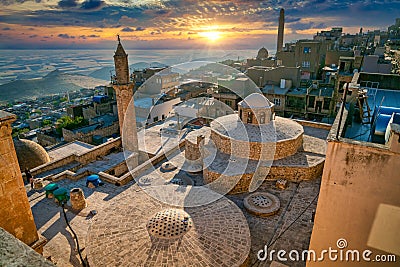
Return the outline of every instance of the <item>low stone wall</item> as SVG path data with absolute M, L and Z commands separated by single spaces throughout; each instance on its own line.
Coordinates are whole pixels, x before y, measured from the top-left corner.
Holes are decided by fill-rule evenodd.
M 324 160 L 314 165 L 309 167 L 303 167 L 281 166 L 272 166 L 269 174 L 266 179 L 269 180 L 273 180 L 284 179 L 295 182 L 314 179 L 322 175 L 324 163 Z
M 295 182 L 314 179 L 320 177 L 322 174 L 324 164 L 324 160 L 322 160 L 316 164 L 312 166 L 307 167 L 301 166 L 272 166 L 269 171 L 268 175 L 266 175 L 266 180 L 273 180 L 284 179 Z M 249 187 L 255 173 L 249 173 L 241 175 L 240 179 L 235 186 L 228 194 L 233 194 L 244 193 L 249 191 Z M 239 176 L 230 176 L 222 175 L 219 173 L 210 171 L 207 167 L 203 171 L 203 178 L 205 183 L 208 184 L 217 180 L 218 179 L 224 180 L 225 179 L 238 179 Z M 218 187 L 214 189 L 218 192 Z M 222 182 L 221 187 L 224 186 Z
M 64 128 L 62 130 L 64 140 L 68 142 L 74 141 L 78 140 L 87 143 L 92 143 L 94 134 L 95 135 L 97 135 L 105 137 L 106 136 L 110 136 L 114 134 L 118 134 L 119 132 L 119 126 L 118 122 L 116 122 L 111 125 L 107 127 L 103 127 L 99 128 L 87 133 L 77 132 L 76 133 L 70 130 L 68 130 Z
M 76 155 L 69 155 L 69 156 L 62 158 L 58 160 L 49 162 L 45 164 L 39 166 L 35 168 L 30 171 L 33 176 L 35 176 L 41 173 L 46 172 L 51 170 L 56 169 L 71 163 L 75 161 Z
M 331 124 L 323 123 L 313 122 L 304 120 L 294 119 L 294 121 L 295 121 L 302 125 L 302 126 L 306 126 L 315 128 L 327 130 L 329 131 L 332 127 L 332 125 Z
M 35 176 L 41 173 L 45 172 L 62 167 L 75 161 L 83 164 L 87 164 L 97 159 L 97 157 L 106 155 L 113 149 L 119 148 L 121 145 L 121 138 L 117 138 L 98 146 L 97 146 L 83 153 L 78 155 L 74 154 L 68 156 L 64 158 L 41 165 L 31 170 L 32 175 Z
M 245 157 L 248 153 L 248 158 L 255 160 L 271 160 L 273 155 L 270 155 L 270 151 L 275 151 L 273 158 L 275 160 L 284 158 L 295 154 L 302 145 L 303 133 L 300 134 L 292 139 L 281 140 L 275 143 L 264 143 L 250 142 L 235 140 L 231 138 L 225 136 L 211 129 L 211 138 L 215 144 L 218 149 L 223 153 L 228 154 L 232 154 L 239 157 Z
M 98 156 L 104 156 L 108 154 L 112 150 L 121 147 L 122 143 L 121 142 L 121 138 L 117 138 L 115 139 L 95 147 L 81 154 L 76 156 L 76 161 L 77 161 L 83 164 L 86 164 L 96 160 Z
M 134 169 L 130 171 L 129 171 L 120 177 L 118 177 L 102 172 L 98 173 L 99 176 L 104 180 L 110 183 L 123 185 L 134 179 L 134 177 L 136 177 L 151 167 L 161 162 L 167 158 L 169 156 L 184 146 L 185 146 L 185 140 L 182 140 L 177 147 L 171 149 L 165 153 L 156 155 L 138 166 Z

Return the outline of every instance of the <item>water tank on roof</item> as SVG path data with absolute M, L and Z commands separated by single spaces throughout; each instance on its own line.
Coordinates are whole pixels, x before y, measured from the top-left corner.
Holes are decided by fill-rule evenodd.
M 379 114 L 376 119 L 374 130 L 374 135 L 378 135 L 382 136 L 385 135 L 386 129 L 389 122 L 392 116 L 391 115 L 383 114 Z
M 283 89 L 285 88 L 286 84 L 286 80 L 285 79 L 281 79 L 280 84 L 280 88 Z
M 400 108 L 390 107 L 385 106 L 381 106 L 380 109 L 379 107 L 375 107 L 375 111 L 378 111 L 379 110 L 379 114 L 393 115 L 391 114 L 396 113 L 400 113 Z

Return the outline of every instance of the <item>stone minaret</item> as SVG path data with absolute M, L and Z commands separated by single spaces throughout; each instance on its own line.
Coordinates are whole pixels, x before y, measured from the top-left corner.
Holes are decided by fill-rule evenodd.
M 0 166 L 0 227 L 4 229 L 40 253 L 42 252 L 42 248 L 44 239 L 38 235 L 31 209 L 24 186 L 19 164 L 11 135 L 12 131 L 12 124 L 16 119 L 15 115 L 0 110 L 0 159 L 1 157 Z
M 284 20 L 284 9 L 281 9 L 280 12 L 279 23 L 278 30 L 277 47 L 277 52 L 281 52 L 283 47 L 284 29 L 284 25 L 285 21 Z
M 118 114 L 121 137 L 123 138 L 124 149 L 133 153 L 137 159 L 138 147 L 138 141 L 135 112 L 133 100 L 134 84 L 130 79 L 129 70 L 128 57 L 120 41 L 120 37 L 118 35 L 118 44 L 114 55 L 115 71 L 116 73 L 115 78 L 112 82 L 116 95 Z M 124 123 L 126 124 L 124 129 Z

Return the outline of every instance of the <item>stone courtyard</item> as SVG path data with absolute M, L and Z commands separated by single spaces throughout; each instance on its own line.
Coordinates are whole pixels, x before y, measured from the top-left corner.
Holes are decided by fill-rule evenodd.
M 74 181 L 67 178 L 58 181 L 59 186 L 69 190 L 77 187 L 82 188 L 89 206 L 77 214 L 70 209 L 66 212 L 71 225 L 78 237 L 83 256 L 88 256 L 89 263 L 99 267 L 102 259 L 107 259 L 107 266 L 117 265 L 136 262 L 143 264 L 149 259 L 167 266 L 177 258 L 168 255 L 173 252 L 167 250 L 159 254 L 160 258 L 148 257 L 146 248 L 149 244 L 149 235 L 146 231 L 146 225 L 151 216 L 170 206 L 162 203 L 144 193 L 143 189 L 151 194 L 152 187 L 140 186 L 134 180 L 120 187 L 106 182 L 103 186 L 92 189 L 85 186 L 86 180 L 82 178 Z M 276 214 L 268 217 L 258 217 L 246 211 L 243 204 L 243 200 L 249 193 L 228 195 L 208 205 L 227 205 L 234 209 L 237 204 L 237 218 L 232 218 L 227 222 L 243 219 L 248 226 L 249 232 L 249 256 L 246 261 L 241 254 L 246 252 L 246 246 L 237 246 L 237 240 L 241 238 L 233 231 L 225 231 L 230 227 L 218 221 L 217 215 L 221 208 L 215 208 L 216 213 L 201 224 L 198 229 L 202 229 L 202 224 L 214 226 L 222 232 L 218 234 L 221 242 L 214 251 L 223 251 L 223 255 L 236 255 L 236 262 L 245 261 L 246 266 L 269 266 L 271 261 L 257 261 L 257 254 L 265 245 L 270 244 L 269 250 L 273 249 L 277 251 L 281 249 L 288 251 L 295 249 L 300 252 L 308 248 L 313 225 L 312 220 L 313 212 L 316 208 L 320 183 L 320 178 L 316 176 L 314 180 L 295 182 L 289 182 L 288 187 L 283 190 L 276 188 L 275 181 L 265 181 L 256 192 L 270 192 L 280 199 L 280 209 Z M 61 209 L 52 199 L 46 199 L 43 190 L 29 190 L 27 185 L 27 192 L 38 231 L 49 240 L 44 249 L 44 256 L 49 258 L 59 266 L 81 266 L 75 242 L 72 234 L 68 229 L 63 217 Z M 165 172 L 160 169 L 165 159 L 142 174 L 139 182 L 162 176 L 166 184 L 174 184 L 176 190 L 186 196 L 194 187 L 174 183 L 173 181 L 191 179 L 197 181 L 196 185 L 201 185 L 201 175 L 192 175 L 178 169 Z M 212 257 L 205 261 L 203 256 L 207 246 L 192 244 L 199 244 L 205 240 L 196 234 L 197 229 L 191 229 L 182 241 L 191 249 L 184 248 L 184 253 L 176 253 L 177 257 L 181 256 L 188 267 L 192 261 L 194 266 L 219 266 Z M 310 127 L 304 127 L 304 138 L 308 140 L 307 146 L 319 145 L 326 137 L 329 131 Z M 281 262 L 289 266 L 305 266 L 305 262 Z M 108 240 L 102 233 L 109 232 L 119 238 Z M 133 249 L 129 244 L 135 244 L 143 241 L 143 247 Z M 182 157 L 183 152 L 178 151 L 171 157 Z M 324 147 L 319 147 L 314 149 L 324 155 Z M 209 245 L 213 246 L 219 239 L 215 238 Z M 190 261 L 196 254 L 199 259 Z M 229 246 L 229 242 L 233 242 L 234 246 Z M 138 210 L 147 210 L 139 213 Z M 107 225 L 113 225 L 112 229 Z M 169 194 L 167 189 L 165 195 Z M 292 176 L 286 179 L 291 180 Z

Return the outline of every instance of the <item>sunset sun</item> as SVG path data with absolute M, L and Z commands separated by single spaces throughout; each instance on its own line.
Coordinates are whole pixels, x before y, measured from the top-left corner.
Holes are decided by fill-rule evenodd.
M 221 33 L 216 31 L 205 31 L 207 32 L 202 32 L 200 35 L 208 39 L 209 41 L 214 42 L 221 38 Z

